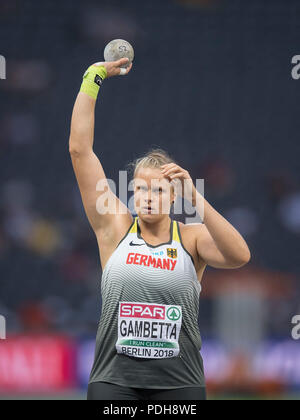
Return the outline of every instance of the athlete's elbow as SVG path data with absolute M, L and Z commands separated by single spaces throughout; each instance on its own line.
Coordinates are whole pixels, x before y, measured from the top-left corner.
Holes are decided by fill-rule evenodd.
M 249 249 L 247 248 L 240 252 L 236 257 L 231 260 L 231 267 L 234 268 L 240 268 L 244 266 L 249 262 L 251 258 L 251 254 Z
M 243 261 L 243 265 L 245 265 L 250 262 L 251 258 L 251 253 L 248 247 L 246 247 L 244 252 Z
M 80 156 L 82 154 L 82 150 L 80 148 L 76 147 L 77 146 L 73 144 L 69 144 L 69 152 L 72 158 L 76 157 L 75 158 Z
M 69 152 L 72 158 L 73 157 L 79 157 L 86 153 L 88 150 L 89 149 L 85 146 L 84 146 L 79 142 L 74 139 L 70 138 L 69 143 Z
M 73 156 L 79 156 L 83 155 L 92 151 L 92 141 L 85 131 L 81 131 L 73 128 L 71 131 L 69 138 L 69 153 Z

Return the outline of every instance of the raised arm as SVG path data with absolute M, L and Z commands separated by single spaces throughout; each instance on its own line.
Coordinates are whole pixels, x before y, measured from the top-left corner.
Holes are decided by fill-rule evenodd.
M 97 63 L 90 67 L 85 75 L 89 72 L 89 78 L 88 83 L 83 84 L 81 90 L 76 99 L 72 115 L 71 128 L 69 142 L 69 149 L 73 167 L 80 191 L 84 208 L 89 222 L 96 234 L 103 230 L 108 230 L 115 221 L 116 215 L 121 214 L 130 221 L 132 216 L 127 208 L 116 196 L 109 187 L 102 165 L 93 150 L 96 99 L 99 87 L 94 81 L 97 76 L 104 78 L 122 74 L 126 74 L 131 70 L 132 64 L 125 70 L 119 67 L 127 63 L 127 58 L 113 62 Z M 105 213 L 101 198 L 103 193 L 108 200 L 104 202 L 108 209 Z M 105 189 L 97 190 L 98 184 L 105 185 Z
M 195 233 L 197 250 L 198 255 L 206 264 L 216 268 L 238 268 L 248 263 L 251 257 L 250 251 L 245 241 L 238 231 L 219 213 L 213 208 L 201 194 L 197 191 L 187 170 L 174 163 L 162 165 L 162 173 L 172 182 L 179 180 L 180 190 L 179 194 L 183 195 L 186 199 L 190 200 L 192 204 L 200 215 L 204 209 L 203 224 L 193 224 L 193 232 Z M 202 206 L 202 199 L 204 205 Z

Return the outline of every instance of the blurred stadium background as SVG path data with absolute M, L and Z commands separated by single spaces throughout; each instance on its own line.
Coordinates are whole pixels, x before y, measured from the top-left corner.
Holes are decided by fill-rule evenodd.
M 134 45 L 136 56 L 133 69 L 128 77 L 108 81 L 102 88 L 97 107 L 95 150 L 102 162 L 107 176 L 118 182 L 118 170 L 124 170 L 126 163 L 155 144 L 166 149 L 196 178 L 204 178 L 206 199 L 244 235 L 252 252 L 251 264 L 239 270 L 207 270 L 204 276 L 199 318 L 209 398 L 300 398 L 300 343 L 291 338 L 291 318 L 300 312 L 300 276 L 299 242 L 300 228 L 299 113 L 300 83 L 291 78 L 292 56 L 299 54 L 300 4 L 298 0 L 215 0 L 87 1 L 61 0 L 0 0 L 0 54 L 7 59 L 7 80 L 0 80 L 0 312 L 7 320 L 7 340 L 0 340 L 0 398 L 84 398 L 88 376 L 93 358 L 94 342 L 101 306 L 100 286 L 101 272 L 96 241 L 85 217 L 68 152 L 68 139 L 71 111 L 84 71 L 89 64 L 101 60 L 105 44 L 113 38 L 124 38 Z M 180 221 L 185 217 L 174 215 Z

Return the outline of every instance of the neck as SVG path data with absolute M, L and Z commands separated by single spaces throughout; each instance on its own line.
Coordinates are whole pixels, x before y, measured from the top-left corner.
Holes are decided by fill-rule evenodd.
M 169 234 L 170 230 L 171 218 L 167 216 L 157 222 L 153 223 L 150 223 L 146 221 L 141 220 L 140 216 L 139 218 L 138 216 L 138 221 L 142 235 L 144 234 L 150 236 L 156 237 L 163 236 Z

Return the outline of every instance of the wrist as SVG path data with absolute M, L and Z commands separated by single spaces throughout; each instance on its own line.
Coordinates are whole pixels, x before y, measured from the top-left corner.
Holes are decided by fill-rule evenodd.
M 107 71 L 105 67 L 103 66 L 99 66 L 91 65 L 86 71 L 83 76 L 83 80 L 80 88 L 80 92 L 84 92 L 85 93 L 91 97 L 96 100 L 99 92 L 100 86 L 102 85 L 103 81 L 107 76 Z

